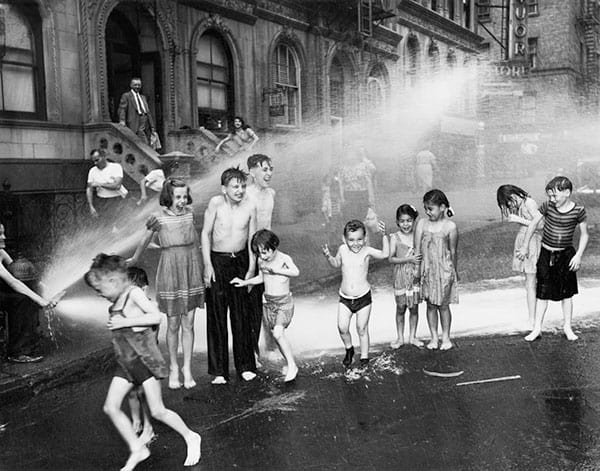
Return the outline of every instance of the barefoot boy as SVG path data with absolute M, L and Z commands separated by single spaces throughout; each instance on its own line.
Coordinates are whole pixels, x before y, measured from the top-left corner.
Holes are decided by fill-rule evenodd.
M 340 246 L 335 257 L 332 256 L 327 245 L 323 246 L 323 253 L 331 265 L 336 268 L 341 267 L 342 271 L 342 283 L 339 291 L 338 318 L 338 327 L 340 335 L 346 349 L 343 365 L 347 367 L 351 365 L 354 354 L 354 349 L 349 328 L 352 315 L 356 314 L 356 327 L 360 342 L 361 355 L 360 359 L 363 366 L 367 366 L 369 359 L 369 340 L 368 325 L 372 302 L 370 286 L 367 277 L 370 258 L 377 259 L 387 259 L 389 255 L 389 242 L 385 232 L 385 225 L 381 220 L 379 226 L 382 236 L 382 250 L 376 249 L 366 244 L 366 229 L 363 223 L 357 220 L 351 220 L 344 226 L 344 239 L 345 243 Z
M 545 188 L 549 201 L 542 204 L 539 213 L 531 222 L 517 255 L 522 261 L 527 257 L 530 239 L 543 217 L 544 221 L 541 252 L 537 263 L 536 286 L 537 306 L 535 312 L 535 321 L 533 331 L 524 338 L 530 342 L 541 336 L 542 323 L 549 300 L 561 301 L 564 321 L 563 330 L 568 340 L 578 340 L 571 326 L 573 305 L 572 296 L 578 293 L 576 271 L 580 268 L 582 255 L 587 245 L 589 236 L 587 231 L 586 212 L 584 206 L 571 200 L 572 184 L 568 177 L 558 176 L 550 180 Z M 577 227 L 581 230 L 577 252 L 573 247 L 573 236 Z
M 257 212 L 256 225 L 257 230 L 264 229 L 271 229 L 272 221 L 272 215 L 274 207 L 275 190 L 270 186 L 273 173 L 273 167 L 271 158 L 263 154 L 254 154 L 247 158 L 247 165 L 251 179 L 246 192 L 247 198 L 254 203 Z M 251 289 L 249 293 L 252 313 L 251 327 L 253 346 L 255 354 L 258 358 L 259 352 L 259 342 L 262 323 L 266 327 L 263 331 L 265 352 L 267 357 L 277 356 L 275 352 L 277 345 L 271 335 L 268 327 L 263 317 L 263 309 L 262 296 L 265 288 L 261 283 Z
M 215 196 L 210 200 L 204 216 L 204 224 L 201 235 L 204 264 L 204 281 L 206 286 L 208 370 L 209 374 L 215 376 L 212 384 L 225 384 L 228 379 L 228 346 L 227 313 L 229 309 L 233 341 L 233 349 L 235 368 L 245 381 L 250 381 L 256 377 L 256 369 L 250 330 L 250 305 L 247 289 L 235 287 L 229 283 L 235 277 L 247 279 L 255 274 L 255 259 L 250 250 L 250 239 L 256 229 L 256 209 L 252 201 L 245 198 L 247 175 L 238 168 L 228 168 L 221 176 L 221 195 Z
M 287 363 L 284 382 L 294 381 L 298 371 L 290 345 L 285 336 L 285 330 L 290 324 L 294 311 L 293 299 L 289 287 L 289 278 L 299 276 L 299 271 L 290 256 L 279 251 L 279 237 L 268 229 L 261 229 L 253 236 L 251 245 L 254 253 L 258 255 L 259 259 L 258 265 L 259 273 L 256 277 L 246 280 L 235 278 L 230 282 L 239 288 L 251 285 L 258 285 L 264 283 L 264 300 L 263 309 L 265 321 Z

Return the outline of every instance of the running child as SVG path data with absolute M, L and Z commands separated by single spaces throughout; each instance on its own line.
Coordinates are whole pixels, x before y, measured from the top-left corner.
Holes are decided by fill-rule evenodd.
M 380 231 L 383 235 L 383 247 L 380 251 L 366 244 L 366 229 L 364 223 L 358 220 L 352 220 L 345 224 L 343 234 L 345 243 L 339 247 L 335 257 L 331 255 L 328 245 L 323 246 L 322 251 L 331 266 L 342 269 L 342 280 L 339 292 L 338 317 L 338 328 L 346 353 L 342 363 L 347 369 L 352 364 L 354 353 L 352 339 L 349 329 L 352 315 L 356 313 L 356 327 L 359 338 L 361 351 L 360 360 L 362 366 L 366 366 L 369 361 L 369 338 L 368 325 L 372 303 L 371 289 L 367 279 L 369 264 L 369 259 L 386 259 L 389 255 L 389 242 L 385 232 L 385 224 L 380 220 Z
M 418 304 L 420 300 L 420 287 L 414 282 L 417 277 L 418 264 L 421 260 L 421 256 L 414 253 L 414 233 L 415 223 L 418 217 L 418 212 L 412 205 L 404 204 L 397 208 L 396 215 L 396 223 L 400 230 L 390 235 L 390 255 L 388 259 L 394 266 L 393 276 L 394 292 L 396 304 L 396 315 L 397 339 L 391 342 L 391 347 L 395 349 L 405 344 L 404 337 L 405 313 L 409 311 L 409 332 L 408 343 L 419 347 L 423 347 L 423 342 L 416 338 L 416 333 L 418 321 Z
M 252 251 L 258 256 L 258 264 L 259 272 L 257 276 L 246 280 L 236 277 L 230 283 L 237 287 L 242 287 L 256 285 L 264 283 L 263 304 L 263 313 L 266 323 L 287 363 L 284 381 L 288 382 L 294 380 L 298 372 L 298 368 L 294 359 L 291 347 L 285 335 L 285 330 L 291 322 L 294 312 L 294 305 L 292 295 L 290 291 L 290 278 L 299 276 L 299 270 L 289 255 L 278 250 L 279 242 L 278 236 L 269 230 L 263 229 L 255 233 L 251 242 Z
M 136 386 L 128 393 L 128 400 L 132 421 L 132 425 L 137 435 L 141 438 L 144 443 L 149 444 L 157 438 L 151 423 L 151 415 L 146 402 L 142 386 Z M 140 288 L 146 295 L 149 284 L 147 274 L 142 268 L 129 266 L 127 269 L 127 276 L 132 285 Z M 158 337 L 158 324 L 150 326 Z M 140 328 L 134 328 L 135 331 Z
M 497 202 L 502 215 L 509 221 L 521 225 L 515 240 L 512 265 L 512 270 L 524 274 L 527 300 L 529 324 L 531 329 L 534 324 L 536 301 L 536 266 L 540 252 L 542 236 L 541 228 L 536 228 L 530 240 L 528 247 L 528 254 L 522 261 L 518 256 L 518 251 L 522 245 L 529 226 L 534 218 L 540 215 L 537 204 L 526 191 L 514 185 L 507 184 L 500 186 L 497 190 Z
M 194 341 L 194 323 L 195 309 L 204 307 L 204 288 L 202 276 L 203 270 L 198 237 L 195 227 L 193 210 L 190 205 L 192 200 L 189 188 L 182 179 L 169 178 L 165 181 L 158 201 L 163 208 L 161 212 L 150 217 L 146 224 L 147 231 L 129 262 L 134 265 L 157 232 L 161 253 L 156 276 L 156 291 L 159 310 L 167 314 L 168 325 L 166 337 L 170 363 L 169 388 L 178 390 L 181 386 L 177 356 L 180 330 L 183 350 L 183 386 L 187 389 L 195 387 L 196 383 L 191 372 L 191 363 Z
M 427 219 L 420 219 L 415 230 L 415 253 L 422 258 L 419 272 L 420 276 L 422 297 L 427 303 L 427 318 L 431 335 L 431 340 L 427 345 L 427 349 L 436 349 L 447 350 L 453 347 L 450 337 L 451 321 L 450 303 L 458 303 L 457 280 L 457 256 L 458 234 L 457 227 L 449 218 L 454 215 L 446 196 L 441 190 L 435 189 L 427 192 L 422 199 Z M 441 322 L 442 332 L 441 346 L 439 343 L 438 328 L 438 318 Z
M 198 463 L 201 453 L 201 436 L 189 429 L 178 414 L 166 408 L 162 399 L 161 386 L 159 380 L 167 376 L 167 368 L 156 341 L 156 336 L 150 327 L 160 323 L 161 316 L 158 310 L 139 287 L 132 285 L 127 274 L 127 267 L 125 259 L 117 255 L 98 254 L 94 259 L 90 269 L 83 279 L 104 297 L 113 303 L 109 310 L 110 317 L 107 325 L 112 332 L 112 342 L 115 350 L 118 366 L 111 382 L 103 408 L 129 447 L 130 455 L 122 471 L 130 471 L 151 455 L 142 437 L 138 437 L 129 419 L 121 408 L 124 397 L 135 387 L 142 385 L 152 417 L 161 421 L 180 434 L 187 444 L 187 456 L 183 466 L 193 466 Z
M 581 259 L 587 245 L 589 237 L 587 229 L 586 212 L 584 206 L 571 200 L 572 182 L 565 176 L 556 176 L 549 181 L 545 188 L 549 201 L 543 203 L 528 228 L 522 244 L 518 251 L 519 260 L 526 260 L 529 254 L 529 244 L 543 216 L 544 222 L 540 255 L 537 263 L 536 282 L 537 280 L 536 292 L 537 304 L 535 312 L 535 322 L 532 332 L 525 337 L 525 341 L 533 341 L 540 337 L 544 315 L 549 301 L 561 301 L 564 321 L 563 330 L 568 340 L 574 341 L 578 338 L 571 326 L 573 303 L 572 298 L 578 291 L 576 272 L 581 267 Z M 577 251 L 573 248 L 573 237 L 577 227 L 579 227 L 580 235 Z

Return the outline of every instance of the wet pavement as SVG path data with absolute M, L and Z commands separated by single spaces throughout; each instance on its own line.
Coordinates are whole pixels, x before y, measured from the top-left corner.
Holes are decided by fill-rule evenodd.
M 421 469 L 430 470 L 537 469 L 541 470 L 598 469 L 600 465 L 600 388 L 598 360 L 600 345 L 597 329 L 586 329 L 578 342 L 570 343 L 563 336 L 547 334 L 538 342 L 526 343 L 518 336 L 469 338 L 457 339 L 457 349 L 443 352 L 406 347 L 393 351 L 380 346 L 367 369 L 344 372 L 336 352 L 303 361 L 298 379 L 291 385 L 282 384 L 279 373 L 271 369 L 251 383 L 234 382 L 226 386 L 211 386 L 205 374 L 205 357 L 200 353 L 194 363 L 200 385 L 192 391 L 165 391 L 165 402 L 204 436 L 202 462 L 193 469 L 212 470 L 346 470 Z M 10 424 L 0 436 L 0 470 L 95 470 L 118 469 L 128 453 L 120 438 L 100 409 L 111 377 L 106 375 L 52 390 L 4 410 Z M 175 433 L 157 423 L 158 440 L 151 445 L 152 456 L 136 469 L 180 469 L 184 458 L 183 442 Z M 521 378 L 462 386 L 458 383 L 517 376 Z M 463 372 L 459 377 L 443 378 L 426 375 L 423 370 L 444 373 Z

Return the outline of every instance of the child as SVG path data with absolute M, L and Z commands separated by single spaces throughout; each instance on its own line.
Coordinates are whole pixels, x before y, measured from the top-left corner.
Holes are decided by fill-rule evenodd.
M 322 195 L 321 208 L 321 212 L 324 218 L 324 223 L 328 236 L 328 245 L 337 244 L 340 239 L 338 231 L 342 224 L 341 207 L 340 183 L 336 170 L 331 168 L 323 178 L 321 184 Z
M 419 220 L 415 232 L 415 252 L 417 257 L 421 256 L 420 271 L 422 297 L 427 303 L 427 317 L 432 340 L 427 344 L 427 349 L 437 349 L 439 344 L 438 331 L 438 314 L 442 327 L 442 344 L 438 347 L 442 350 L 447 350 L 453 347 L 450 337 L 451 315 L 449 304 L 458 302 L 457 284 L 458 280 L 457 271 L 457 254 L 458 232 L 455 223 L 449 220 L 453 213 L 446 195 L 440 190 L 435 189 L 427 192 L 423 198 L 425 212 L 428 218 Z
M 529 243 L 528 250 L 528 255 L 524 260 L 520 260 L 517 253 L 523 242 L 529 226 L 534 218 L 540 214 L 536 203 L 526 191 L 514 185 L 507 184 L 499 187 L 497 191 L 497 202 L 503 217 L 507 218 L 509 222 L 515 222 L 521 225 L 515 240 L 512 267 L 513 271 L 525 274 L 525 282 L 529 320 L 529 326 L 533 328 L 536 304 L 536 266 L 540 251 L 542 234 L 540 228 L 536 229 Z
M 416 338 L 418 319 L 419 287 L 413 283 L 417 277 L 417 264 L 421 261 L 421 257 L 414 254 L 414 232 L 415 222 L 418 217 L 418 212 L 412 205 L 403 204 L 396 210 L 396 223 L 400 230 L 390 235 L 390 255 L 388 259 L 390 263 L 394 264 L 394 272 L 393 279 L 396 308 L 397 339 L 390 344 L 395 350 L 404 344 L 404 327 L 405 311 L 409 310 L 409 332 L 408 343 L 422 348 L 423 343 Z
M 145 444 L 149 444 L 157 438 L 154 432 L 150 419 L 150 415 L 144 395 L 142 386 L 136 386 L 128 393 L 128 399 L 132 420 L 132 425 L 136 433 Z M 149 284 L 146 271 L 138 267 L 127 267 L 127 276 L 132 285 L 141 288 L 145 295 Z M 150 326 L 158 337 L 158 324 Z M 131 329 L 134 331 L 140 331 L 138 327 Z M 140 329 L 145 330 L 145 327 Z M 140 312 L 140 315 L 144 314 Z
M 264 283 L 263 306 L 264 318 L 279 348 L 287 363 L 287 370 L 285 374 L 285 382 L 293 381 L 298 373 L 298 368 L 294 359 L 290 344 L 285 336 L 285 330 L 289 325 L 293 317 L 294 307 L 292 296 L 289 287 L 289 278 L 299 276 L 299 271 L 290 256 L 279 251 L 279 239 L 276 234 L 265 228 L 255 233 L 251 242 L 252 251 L 259 257 L 259 274 L 255 277 L 245 280 L 236 277 L 230 282 L 237 287 L 242 287 Z
M 578 338 L 572 330 L 571 324 L 573 307 L 572 296 L 578 293 L 576 271 L 580 268 L 582 256 L 589 239 L 587 228 L 585 207 L 571 200 L 572 184 L 570 180 L 562 175 L 550 179 L 545 188 L 549 201 L 543 203 L 538 214 L 532 220 L 517 255 L 520 260 L 526 260 L 529 254 L 529 243 L 540 221 L 544 218 L 541 252 L 537 264 L 536 278 L 537 282 L 536 293 L 537 302 L 534 327 L 531 333 L 525 337 L 525 341 L 533 341 L 540 337 L 543 319 L 548 305 L 548 300 L 561 301 L 564 321 L 563 330 L 568 340 L 574 341 Z M 577 251 L 572 247 L 574 234 L 577 226 L 581 232 Z
M 187 389 L 195 387 L 196 383 L 191 372 L 191 363 L 194 341 L 194 321 L 195 309 L 204 307 L 204 288 L 202 278 L 202 263 L 192 208 L 189 206 L 192 202 L 189 188 L 183 180 L 170 178 L 163 185 L 159 200 L 160 205 L 164 207 L 159 214 L 151 216 L 146 224 L 147 231 L 130 261 L 131 265 L 136 263 L 156 231 L 161 248 L 161 254 L 156 276 L 156 289 L 159 310 L 167 314 L 168 323 L 167 344 L 170 360 L 169 388 L 176 389 L 181 387 L 177 357 L 180 328 L 182 332 L 183 364 L 182 370 L 184 381 L 183 386 Z
M 193 466 L 199 461 L 201 453 L 201 437 L 187 427 L 179 415 L 164 407 L 159 379 L 167 376 L 166 365 L 157 345 L 155 335 L 149 327 L 160 323 L 160 312 L 152 304 L 140 288 L 132 285 L 128 277 L 125 259 L 117 255 L 98 254 L 94 259 L 90 269 L 83 279 L 104 297 L 114 303 L 109 309 L 110 317 L 107 325 L 112 332 L 112 341 L 117 359 L 118 366 L 109 388 L 103 409 L 126 442 L 130 450 L 130 456 L 121 471 L 133 470 L 137 465 L 149 457 L 150 452 L 142 438 L 137 436 L 132 424 L 122 410 L 121 406 L 124 398 L 133 387 L 142 385 L 152 416 L 161 421 L 179 433 L 185 440 L 187 447 L 187 457 L 183 466 Z M 133 327 L 144 328 L 140 331 L 134 332 Z
M 139 168 L 140 173 L 145 176 L 140 181 L 139 188 L 140 186 L 140 198 L 136 204 L 139 206 L 148 200 L 147 188 L 159 194 L 166 179 L 167 168 L 162 167 L 149 171 L 147 165 L 141 164 Z
M 205 213 L 202 231 L 202 248 L 205 265 L 204 280 L 207 287 L 207 331 L 208 373 L 214 376 L 212 384 L 226 384 L 228 380 L 228 342 L 227 313 L 229 309 L 233 343 L 234 362 L 237 371 L 245 381 L 252 381 L 256 376 L 256 368 L 252 338 L 252 309 L 247 288 L 237 288 L 229 283 L 235 277 L 248 279 L 254 276 L 256 263 L 255 257 L 251 252 L 251 237 L 256 231 L 256 205 L 245 196 L 247 175 L 238 168 L 228 168 L 221 176 L 221 188 L 222 194 L 211 198 Z
M 389 257 L 389 244 L 388 239 L 385 235 L 385 224 L 380 221 L 380 231 L 383 235 L 383 249 L 379 250 L 366 245 L 366 229 L 364 223 L 358 220 L 352 220 L 345 224 L 343 233 L 345 244 L 340 245 L 335 257 L 332 256 L 327 245 L 323 246 L 323 253 L 332 267 L 342 268 L 342 280 L 339 292 L 338 317 L 338 327 L 341 339 L 346 349 L 343 365 L 348 368 L 352 364 L 354 349 L 349 328 L 352 315 L 356 313 L 356 327 L 360 342 L 361 355 L 360 360 L 362 366 L 367 366 L 369 359 L 369 340 L 368 325 L 372 302 L 370 286 L 367 279 L 370 258 L 377 259 L 384 259 Z

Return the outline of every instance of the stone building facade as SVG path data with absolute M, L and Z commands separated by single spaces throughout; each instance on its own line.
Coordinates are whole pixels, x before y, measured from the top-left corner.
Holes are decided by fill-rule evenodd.
M 19 243 L 26 251 L 43 252 L 65 229 L 81 223 L 86 216 L 85 186 L 90 150 L 102 145 L 114 160 L 121 161 L 128 176 L 127 186 L 134 189 L 140 176 L 138 163 L 159 164 L 161 157 L 115 123 L 119 97 L 133 76 L 140 76 L 166 152 L 181 151 L 203 160 L 219 138 L 226 135 L 231 117 L 241 115 L 260 134 L 262 149 L 273 154 L 282 173 L 304 168 L 307 152 L 312 152 L 320 168 L 327 168 L 354 131 L 350 125 L 364 119 L 370 111 L 384 105 L 397 90 L 410 87 L 418 65 L 432 62 L 443 68 L 465 63 L 476 55 L 482 39 L 478 34 L 474 0 L 347 0 L 25 0 L 18 2 L 0 2 L 0 36 L 3 87 L 0 108 L 0 216 L 12 244 Z M 462 110 L 464 114 L 474 117 L 474 110 Z M 308 173 L 304 178 L 314 184 Z

